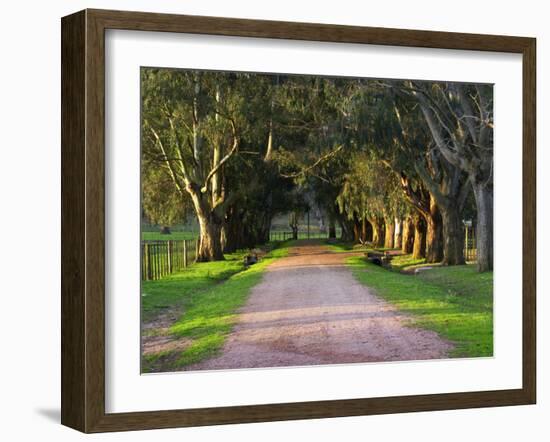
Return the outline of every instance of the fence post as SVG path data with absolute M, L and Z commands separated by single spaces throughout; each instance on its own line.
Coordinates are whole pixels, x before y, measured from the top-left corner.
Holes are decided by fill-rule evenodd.
M 171 274 L 172 272 L 172 242 L 170 239 L 167 244 L 168 268 L 168 273 Z
M 149 247 L 149 243 L 145 243 L 145 247 L 144 252 L 145 256 L 146 268 L 146 274 L 145 276 L 146 280 L 151 280 L 151 264 Z
M 183 243 L 183 264 L 184 268 L 187 268 L 188 264 L 187 244 L 187 240 L 184 240 Z
M 155 264 L 155 269 L 153 278 L 155 279 L 159 279 L 161 274 L 161 264 L 162 266 L 161 259 L 161 249 L 158 243 L 155 243 L 154 246 L 155 254 L 154 252 L 155 260 L 154 258 Z
M 465 226 L 465 256 L 467 261 L 471 260 L 470 259 L 469 254 L 470 247 L 469 246 L 469 240 L 468 236 L 469 230 L 468 226 Z

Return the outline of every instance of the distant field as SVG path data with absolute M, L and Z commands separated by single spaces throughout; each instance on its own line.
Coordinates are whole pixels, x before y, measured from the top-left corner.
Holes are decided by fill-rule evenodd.
M 158 231 L 142 231 L 142 240 L 147 241 L 158 241 L 181 240 L 189 240 L 198 238 L 199 233 L 194 231 L 172 231 L 171 234 L 162 234 Z M 286 229 L 275 229 L 271 230 L 271 240 L 286 240 L 291 238 L 291 228 Z M 310 232 L 309 238 L 326 238 L 328 234 L 325 232 L 321 232 L 317 229 L 311 229 Z M 308 237 L 307 230 L 300 230 L 298 234 L 298 239 L 307 239 Z M 337 236 L 340 234 L 337 230 Z
M 161 234 L 160 232 L 142 231 L 142 240 L 147 241 L 158 241 L 181 240 L 188 240 L 198 238 L 198 232 L 173 231 L 171 234 Z

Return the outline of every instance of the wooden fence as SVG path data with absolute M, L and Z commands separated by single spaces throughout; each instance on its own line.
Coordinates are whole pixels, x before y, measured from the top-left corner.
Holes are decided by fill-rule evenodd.
M 141 268 L 142 280 L 156 280 L 190 266 L 195 261 L 197 254 L 198 240 L 171 240 L 169 241 L 142 241 L 141 246 Z
M 324 239 L 328 238 L 328 232 L 312 231 L 309 232 L 301 230 L 298 233 L 298 239 Z M 293 237 L 293 231 L 270 231 L 270 241 L 282 241 L 291 240 Z
M 288 240 L 293 238 L 292 237 L 293 233 L 289 231 L 271 231 L 270 234 L 270 240 L 273 241 L 284 241 Z
M 471 226 L 464 226 L 464 232 L 465 237 L 464 242 L 464 256 L 466 261 L 477 261 L 477 253 L 476 236 L 475 227 Z

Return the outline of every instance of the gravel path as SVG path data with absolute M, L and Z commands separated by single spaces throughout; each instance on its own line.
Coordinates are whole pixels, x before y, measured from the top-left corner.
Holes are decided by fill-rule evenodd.
M 290 250 L 289 256 L 278 260 L 268 267 L 261 282 L 254 288 L 247 303 L 239 312 L 238 321 L 232 333 L 228 338 L 219 356 L 188 367 L 185 370 L 223 369 L 330 364 L 444 358 L 453 346 L 433 332 L 404 326 L 409 318 L 395 309 L 392 305 L 375 296 L 369 288 L 358 283 L 345 265 L 345 258 L 358 253 L 332 253 L 324 246 L 307 242 Z

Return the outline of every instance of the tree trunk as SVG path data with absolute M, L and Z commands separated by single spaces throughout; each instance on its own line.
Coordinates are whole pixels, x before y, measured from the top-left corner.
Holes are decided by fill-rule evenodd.
M 430 213 L 425 215 L 426 225 L 427 223 L 426 256 L 426 261 L 429 263 L 435 263 L 443 261 L 443 234 L 441 214 L 440 215 L 439 207 L 432 196 L 430 199 Z
M 222 226 L 221 237 L 221 241 L 224 253 L 231 253 L 244 247 L 244 225 L 242 221 L 242 215 L 239 210 L 233 207 L 229 211 L 228 215 Z
M 413 259 L 420 259 L 426 257 L 426 225 L 424 219 L 418 215 L 415 215 L 412 222 L 414 233 L 413 241 L 412 256 Z
M 229 226 L 227 221 L 224 221 L 221 228 L 220 237 L 221 246 L 224 253 L 231 253 L 235 250 L 232 250 L 232 244 L 230 244 L 230 242 L 228 238 L 229 234 Z
M 202 194 L 198 188 L 192 188 L 188 191 L 193 202 L 195 211 L 199 224 L 200 229 L 199 248 L 196 258 L 196 262 L 203 262 L 224 260 L 222 241 L 222 228 L 223 222 L 211 208 L 210 202 L 208 196 Z
M 361 238 L 362 238 L 362 225 L 360 221 L 357 217 L 358 216 L 354 216 L 353 225 L 354 243 L 359 243 Z
M 373 234 L 372 237 L 372 241 L 374 246 L 376 247 L 380 247 L 384 245 L 383 238 L 382 225 L 380 221 L 376 218 L 370 218 L 369 221 L 372 227 Z
M 441 212 L 443 223 L 443 234 L 444 242 L 443 265 L 460 265 L 465 263 L 464 256 L 464 232 L 458 209 L 454 204 L 452 204 L 446 207 L 441 207 Z
M 331 239 L 336 239 L 336 226 L 335 219 L 333 215 L 329 214 L 329 225 L 328 238 Z
M 342 220 L 344 219 L 338 221 L 341 227 L 341 240 L 345 242 L 352 242 L 353 240 L 353 225 L 347 220 Z
M 493 191 L 482 184 L 478 184 L 473 186 L 474 193 L 477 209 L 476 237 L 477 257 L 477 268 L 479 272 L 489 271 L 493 269 Z
M 371 224 L 367 219 L 365 216 L 362 221 L 362 238 L 363 242 L 372 242 L 373 233 L 373 229 Z
M 435 218 L 429 217 L 426 218 L 427 226 L 426 251 L 426 261 L 429 263 L 435 263 L 443 261 L 443 239 L 442 224 L 440 216 Z
M 411 218 L 407 217 L 403 222 L 402 244 L 401 249 L 403 253 L 408 254 L 412 253 L 414 244 L 414 227 Z
M 396 218 L 395 221 L 394 243 L 394 248 L 398 248 L 401 249 L 402 245 L 402 224 L 403 224 L 401 219 Z
M 223 249 L 222 250 L 221 237 L 222 223 L 214 218 L 216 217 L 214 216 L 207 217 L 202 214 L 197 214 L 199 222 L 200 230 L 199 248 L 196 260 L 198 262 L 203 262 L 224 260 Z
M 384 248 L 393 248 L 394 246 L 395 223 L 392 218 L 388 219 L 386 217 L 385 222 L 385 231 Z
M 291 228 L 292 232 L 292 239 L 297 241 L 298 237 L 298 220 L 297 215 L 295 211 L 294 211 L 290 213 L 289 218 L 289 227 Z

